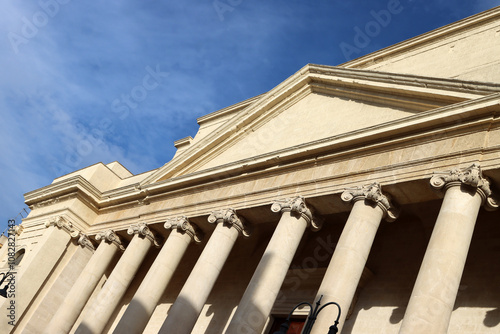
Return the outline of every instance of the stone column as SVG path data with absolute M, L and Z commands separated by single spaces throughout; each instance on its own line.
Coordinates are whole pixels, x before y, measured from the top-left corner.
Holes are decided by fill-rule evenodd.
M 170 309 L 167 317 L 159 332 L 163 334 L 190 334 L 205 303 L 226 260 L 240 233 L 248 237 L 248 231 L 241 217 L 239 218 L 234 210 L 228 209 L 229 210 L 215 211 L 209 216 L 208 221 L 217 225 L 208 242 L 183 287 L 176 300 Z
M 87 333 L 98 334 L 102 332 L 138 270 L 149 249 L 153 245 L 159 247 L 157 240 L 145 223 L 131 226 L 127 231 L 128 234 L 134 236 L 106 282 L 93 303 L 85 314 L 83 320 L 75 332 L 79 334 Z
M 243 296 L 227 330 L 226 333 L 262 333 L 267 320 L 280 289 L 305 230 L 309 223 L 317 230 L 318 226 L 313 223 L 313 217 L 302 196 L 282 201 L 276 201 L 270 209 L 274 212 L 282 212 L 282 216 L 257 268 Z
M 79 237 L 80 231 L 76 230 L 71 222 L 66 218 L 62 216 L 58 216 L 52 218 L 44 224 L 47 229 L 39 243 L 37 251 L 32 254 L 25 254 L 23 261 L 23 270 L 18 272 L 15 278 L 16 283 L 15 304 L 15 319 L 9 319 L 10 312 L 7 308 L 14 299 L 8 298 L 0 300 L 1 315 L 5 321 L 0 321 L 0 333 L 10 333 L 13 327 L 9 321 L 15 320 L 16 325 L 24 313 L 29 307 L 30 303 L 43 286 L 46 280 L 50 278 L 54 269 L 63 256 L 71 240 Z
M 58 333 L 63 334 L 68 333 L 71 329 L 101 278 L 117 252 L 124 249 L 118 236 L 111 230 L 97 234 L 95 239 L 101 242 L 99 246 L 68 293 L 47 327 L 43 332 L 49 334 L 54 334 Z
M 456 169 L 449 172 L 435 174 L 431 179 L 431 186 L 445 192 L 441 208 L 438 216 L 412 292 L 402 325 L 399 332 L 415 334 L 424 333 L 446 334 L 458 290 L 479 209 L 482 204 L 486 204 L 486 209 L 492 210 L 498 207 L 498 203 L 493 199 L 488 180 L 483 177 L 479 165 L 475 164 L 470 167 L 463 169 Z
M 392 222 L 396 219 L 397 213 L 387 196 L 382 194 L 380 186 L 377 182 L 360 187 L 347 189 L 341 195 L 342 200 L 354 203 L 350 214 L 338 242 L 317 294 L 316 300 L 323 294 L 322 304 L 329 302 L 336 302 L 340 305 L 342 310 L 338 327 L 340 333 L 344 324 L 347 313 L 353 299 L 380 223 L 383 217 Z M 338 309 L 332 305 L 322 310 L 317 319 L 312 330 L 313 334 L 322 334 L 327 333 L 337 316 Z
M 143 332 L 160 299 L 163 295 L 167 286 L 191 241 L 200 242 L 202 236 L 197 226 L 189 222 L 186 217 L 178 217 L 180 218 L 167 220 L 164 226 L 167 229 L 171 229 L 170 235 L 155 260 L 134 296 L 114 331 L 116 334 L 127 333 L 131 334 Z
M 95 252 L 95 248 L 87 235 L 80 233 L 76 244 L 69 244 L 65 252 L 65 259 L 61 258 L 57 269 L 53 272 L 50 285 L 45 285 L 38 298 L 36 307 L 23 317 L 22 324 L 19 324 L 19 332 L 26 333 L 39 333 L 47 328 L 50 322 L 59 311 L 62 303 L 70 291 L 75 281 L 76 281 Z

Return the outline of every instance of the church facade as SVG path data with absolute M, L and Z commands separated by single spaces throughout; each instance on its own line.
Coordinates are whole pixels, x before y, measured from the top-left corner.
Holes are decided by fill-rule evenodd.
M 13 272 L 6 297 L 0 300 L 3 318 L 0 324 L 1 333 L 275 333 L 298 302 L 338 302 L 321 310 L 311 333 L 327 333 L 337 319 L 340 333 L 497 333 L 500 328 L 500 231 L 498 206 L 500 185 L 500 6 L 335 67 L 309 64 L 270 91 L 197 119 L 200 126 L 197 135 L 176 141 L 177 152 L 171 161 L 157 169 L 134 176 L 118 162 L 96 164 L 55 179 L 51 185 L 24 194 L 31 211 L 21 224 L 11 229 L 8 238 L 16 241 L 13 251 L 5 240 L 0 251 L 1 273 Z M 294 310 L 289 332 L 299 333 L 310 310 L 306 304 Z

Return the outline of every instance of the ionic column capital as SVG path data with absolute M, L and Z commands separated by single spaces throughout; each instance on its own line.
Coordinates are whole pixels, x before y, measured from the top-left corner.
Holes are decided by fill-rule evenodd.
M 233 227 L 237 229 L 242 235 L 246 237 L 250 236 L 250 232 L 249 227 L 245 221 L 243 217 L 239 217 L 234 209 L 229 208 L 229 209 L 218 210 L 211 213 L 208 218 L 208 222 L 214 224 L 221 223 L 229 227 Z
M 366 184 L 360 187 L 346 188 L 341 195 L 341 199 L 346 202 L 351 202 L 353 203 L 360 200 L 366 200 L 371 202 L 377 205 L 384 213 L 384 219 L 391 222 L 398 218 L 399 212 L 391 202 L 389 195 L 382 193 L 381 187 L 378 181 L 370 184 Z
M 78 244 L 83 247 L 93 251 L 95 251 L 95 248 L 88 236 L 82 233 L 81 233 L 78 240 Z
M 312 210 L 306 204 L 304 197 L 298 195 L 297 197 L 280 200 L 275 200 L 271 207 L 271 211 L 276 213 L 281 212 L 289 212 L 293 216 L 300 217 L 306 220 L 308 224 L 310 224 L 313 230 L 318 230 L 321 228 L 321 224 L 320 220 L 315 217 Z
M 57 216 L 50 219 L 50 220 L 45 223 L 45 227 L 55 226 L 56 227 L 63 230 L 69 234 L 72 238 L 76 238 L 80 236 L 80 231 L 74 228 L 73 224 L 70 222 L 65 218 L 61 216 Z
M 101 240 L 105 242 L 114 244 L 117 247 L 122 251 L 126 250 L 125 249 L 119 237 L 113 230 L 109 229 L 110 230 L 99 232 L 101 233 L 96 234 L 95 238 L 97 241 L 101 241 Z
M 147 238 L 155 247 L 160 247 L 160 245 L 156 237 L 149 228 L 146 223 L 140 222 L 142 223 L 134 224 L 136 225 L 131 225 L 127 230 L 127 234 L 132 235 L 136 234 L 143 238 Z
M 475 189 L 482 198 L 482 203 L 487 211 L 492 211 L 498 208 L 499 206 L 498 200 L 493 195 L 490 185 L 490 181 L 482 175 L 482 171 L 480 165 L 475 163 L 470 166 L 465 168 L 456 168 L 449 171 L 441 172 L 434 172 L 434 175 L 430 178 L 430 183 L 433 188 L 439 190 L 446 190 L 451 187 L 455 186 L 466 185 Z
M 200 243 L 203 237 L 203 233 L 199 230 L 198 226 L 190 222 L 187 217 L 183 216 L 175 218 L 169 219 L 165 222 L 164 227 L 166 229 L 176 229 L 178 232 L 188 234 L 195 242 Z

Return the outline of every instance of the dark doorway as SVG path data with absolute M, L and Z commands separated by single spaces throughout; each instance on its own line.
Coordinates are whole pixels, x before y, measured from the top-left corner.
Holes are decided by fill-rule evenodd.
M 287 334 L 300 334 L 305 324 L 306 317 L 292 317 L 291 320 L 289 328 Z M 282 324 L 286 321 L 286 317 L 274 316 L 273 317 L 274 321 L 270 331 L 267 333 L 272 334 L 278 331 L 281 325 Z

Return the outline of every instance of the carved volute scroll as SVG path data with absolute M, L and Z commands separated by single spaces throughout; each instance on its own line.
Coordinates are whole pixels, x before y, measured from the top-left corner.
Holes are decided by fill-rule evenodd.
M 95 251 L 95 248 L 88 236 L 82 233 L 81 233 L 78 240 L 78 244 L 83 247 L 87 248 L 90 250 Z
M 360 200 L 366 200 L 371 202 L 375 204 L 383 210 L 384 214 L 384 219 L 390 222 L 394 221 L 399 215 L 399 210 L 391 202 L 389 195 L 382 193 L 381 187 L 379 183 L 375 182 L 373 183 L 364 185 L 360 187 L 347 188 L 341 195 L 341 199 L 346 202 L 351 202 L 353 203 Z
M 310 224 L 311 228 L 316 231 L 320 229 L 322 225 L 321 220 L 316 217 L 313 213 L 312 209 L 307 206 L 305 200 L 302 196 L 297 196 L 297 197 L 274 201 L 271 207 L 271 210 L 276 213 L 281 212 L 290 212 L 291 216 L 300 217 L 306 220 L 308 224 Z
M 244 220 L 244 218 L 237 215 L 235 209 L 228 209 L 213 211 L 208 218 L 208 222 L 213 224 L 220 223 L 224 224 L 225 226 L 232 227 L 236 228 L 242 235 L 246 237 L 250 236 L 251 230 L 250 232 L 249 227 Z
M 190 222 L 187 217 L 183 216 L 175 218 L 169 219 L 164 224 L 165 229 L 176 229 L 178 232 L 188 234 L 195 242 L 200 243 L 203 237 L 203 234 L 196 225 Z
M 61 216 L 57 216 L 52 218 L 48 221 L 45 224 L 46 227 L 54 226 L 67 232 L 72 238 L 76 238 L 80 236 L 80 231 L 74 228 L 73 224 L 70 222 L 65 218 Z
M 95 237 L 96 240 L 114 244 L 117 247 L 122 251 L 126 250 L 125 249 L 119 237 L 112 229 L 98 233 Z
M 447 190 L 449 187 L 461 185 L 466 185 L 476 190 L 481 197 L 486 210 L 491 211 L 496 210 L 499 205 L 498 199 L 493 194 L 490 185 L 490 181 L 482 175 L 482 171 L 480 165 L 475 163 L 468 167 L 459 169 L 457 168 L 444 172 L 435 172 L 429 181 L 432 187 L 437 190 Z
M 160 247 L 160 245 L 156 237 L 145 223 L 140 223 L 138 224 L 132 225 L 127 229 L 127 233 L 130 235 L 137 234 L 141 237 L 146 238 L 151 241 L 152 244 L 156 247 Z

